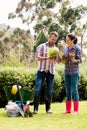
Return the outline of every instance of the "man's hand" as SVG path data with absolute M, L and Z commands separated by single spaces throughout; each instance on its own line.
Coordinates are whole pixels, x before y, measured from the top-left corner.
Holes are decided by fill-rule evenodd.
M 50 59 L 47 57 L 38 57 L 38 61 L 46 60 Z
M 63 55 L 61 61 L 63 64 L 66 64 L 68 60 L 68 57 L 65 55 Z
M 48 57 L 48 60 L 53 61 L 54 61 L 54 57 Z

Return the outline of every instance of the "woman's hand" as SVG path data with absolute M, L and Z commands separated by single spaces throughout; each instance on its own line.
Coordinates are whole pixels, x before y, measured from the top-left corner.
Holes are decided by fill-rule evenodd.
M 70 58 L 71 62 L 78 63 L 78 60 L 73 57 Z

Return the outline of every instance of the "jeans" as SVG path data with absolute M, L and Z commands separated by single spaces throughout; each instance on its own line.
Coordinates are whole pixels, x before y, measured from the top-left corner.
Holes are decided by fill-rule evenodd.
M 38 71 L 36 77 L 36 86 L 35 97 L 39 97 L 40 95 L 40 94 L 42 87 L 43 83 L 46 77 L 46 96 L 47 98 L 51 98 L 52 96 L 53 87 L 54 81 L 54 75 L 49 72 L 46 72 L 42 71 L 44 72 Z
M 79 75 L 77 74 L 73 74 L 75 75 L 65 75 L 65 82 L 66 94 L 67 100 L 72 100 L 72 97 L 74 101 L 78 101 L 79 99 L 78 87 Z

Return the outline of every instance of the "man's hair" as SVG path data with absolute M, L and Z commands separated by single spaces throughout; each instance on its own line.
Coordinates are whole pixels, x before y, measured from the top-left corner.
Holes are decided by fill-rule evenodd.
M 51 33 L 50 31 L 50 36 L 55 35 L 57 37 L 58 37 L 58 33 L 56 31 L 52 31 Z

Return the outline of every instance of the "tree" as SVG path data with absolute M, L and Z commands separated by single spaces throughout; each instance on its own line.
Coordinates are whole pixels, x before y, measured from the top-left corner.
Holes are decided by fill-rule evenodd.
M 4 31 L 3 30 L 0 32 L 4 32 L 2 38 L 1 36 L 0 45 L 0 62 L 3 66 L 4 63 L 4 65 L 17 66 L 21 64 L 21 65 L 25 65 L 29 66 L 30 65 L 30 61 L 34 60 L 33 59 L 33 41 L 29 30 L 26 30 L 26 31 L 19 28 L 16 28 L 16 30 L 15 28 L 11 34 L 7 32 L 10 30 L 8 29 Z M 6 35 L 7 34 L 9 35 Z
M 83 53 L 83 49 L 86 48 L 87 48 L 87 44 L 85 35 L 87 30 L 87 22 L 81 26 L 81 23 L 80 23 L 78 28 L 75 29 L 77 30 L 75 30 L 77 35 L 80 36 L 81 41 L 80 44 L 81 50 Z
M 15 13 L 10 13 L 9 15 L 11 16 L 8 18 L 13 18 L 16 14 L 16 17 L 20 17 L 23 23 L 27 23 L 25 24 L 29 25 L 34 21 L 36 21 L 38 23 L 40 20 L 42 24 L 42 22 L 45 15 L 46 17 L 46 21 L 47 19 L 52 17 L 53 20 L 54 15 L 52 11 L 50 9 L 54 8 L 55 7 L 57 2 L 59 1 L 57 0 L 48 0 L 50 1 L 46 0 L 35 0 L 35 1 L 34 3 L 30 1 L 24 0 L 20 0 L 20 1 L 17 6 Z
M 59 0 L 35 0 L 35 2 L 24 0 L 20 0 L 20 2 L 19 2 L 14 15 L 16 15 L 16 17 L 20 17 L 22 21 L 23 22 L 25 23 L 26 21 L 26 24 L 31 25 L 29 24 L 34 22 L 32 21 L 36 21 L 36 24 L 34 28 L 35 32 L 41 31 L 39 30 L 41 29 L 46 30 L 44 29 L 48 30 L 48 29 L 52 23 L 56 23 L 63 28 L 63 30 L 67 29 L 68 31 L 72 31 L 77 27 L 78 19 L 79 21 L 86 12 L 87 10 L 87 8 L 82 6 L 82 5 L 75 8 L 72 8 L 71 5 L 71 0 L 63 0 L 65 1 Z M 54 7 L 57 11 L 57 14 L 54 10 Z M 61 5 L 59 6 L 58 7 L 60 8 L 57 8 L 57 5 Z
M 20 17 L 23 23 L 25 23 L 29 26 L 31 26 L 31 22 L 32 24 L 35 20 L 35 25 L 33 29 L 34 29 L 35 33 L 35 38 L 37 38 L 41 31 L 48 33 L 52 30 L 54 30 L 58 32 L 59 34 L 59 39 L 60 41 L 65 40 L 67 33 L 75 31 L 74 32 L 79 36 L 81 37 L 81 47 L 82 49 L 84 45 L 83 40 L 83 33 L 85 33 L 86 29 L 86 28 L 84 29 L 83 27 L 80 29 L 81 33 L 80 35 L 78 33 L 79 26 L 79 22 L 84 15 L 86 15 L 87 11 L 87 6 L 85 6 L 85 7 L 81 5 L 82 6 L 78 6 L 74 8 L 73 8 L 71 4 L 71 0 L 48 0 L 35 0 L 35 2 L 31 1 L 24 0 L 20 0 L 20 2 L 19 2 L 15 12 L 13 16 L 12 14 L 12 19 L 16 14 L 16 17 Z M 35 39 L 33 39 L 37 41 L 39 40 Z M 58 11 L 54 11 L 54 9 L 56 10 Z M 36 44 L 34 47 L 37 46 Z M 36 43 L 37 45 L 37 42 Z
M 47 38 L 44 32 L 42 31 L 41 31 L 36 39 L 36 41 L 34 47 L 34 53 L 36 51 L 36 47 L 42 43 L 46 42 L 47 40 Z

